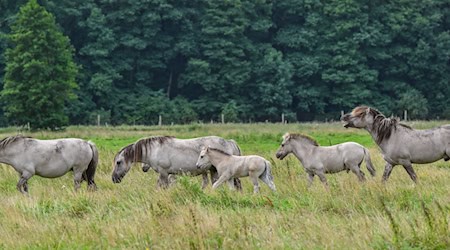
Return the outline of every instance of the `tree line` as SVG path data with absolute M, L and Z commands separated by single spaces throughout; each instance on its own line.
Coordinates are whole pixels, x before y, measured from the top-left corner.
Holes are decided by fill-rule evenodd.
M 400 114 L 406 109 L 411 119 L 450 119 L 450 4 L 447 0 L 403 1 L 357 0 L 272 0 L 125 0 L 117 1 L 95 0 L 42 0 L 37 2 L 53 16 L 59 30 L 70 39 L 71 53 L 77 68 L 69 68 L 76 76 L 77 87 L 67 74 L 66 88 L 75 90 L 76 97 L 57 102 L 66 117 L 65 124 L 94 124 L 98 115 L 108 124 L 156 124 L 161 114 L 165 123 L 184 123 L 217 120 L 224 114 L 226 121 L 279 121 L 282 113 L 290 121 L 327 120 L 338 119 L 341 110 L 348 110 L 359 104 L 372 105 L 387 114 Z M 19 8 L 28 2 L 23 0 L 0 0 L 0 33 L 0 85 L 4 86 L 9 62 L 5 52 L 14 45 L 8 37 L 19 18 Z M 26 122 L 12 119 L 9 110 L 5 109 L 0 118 L 1 125 Z M 27 14 L 36 24 L 44 17 Z M 2 106 L 6 108 L 12 99 L 2 98 Z M 35 75 L 31 74 L 27 80 L 32 82 Z M 33 90 L 26 93 L 33 99 Z M 54 45 L 38 44 L 43 47 Z

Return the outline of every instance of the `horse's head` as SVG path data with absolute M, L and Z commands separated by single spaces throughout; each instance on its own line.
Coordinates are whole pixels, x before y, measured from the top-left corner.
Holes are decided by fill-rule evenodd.
M 292 152 L 292 146 L 290 142 L 291 136 L 289 133 L 287 133 L 281 138 L 283 139 L 281 144 L 279 148 L 276 153 L 276 157 L 281 160 L 283 160 L 288 154 Z
M 115 183 L 120 183 L 123 178 L 127 173 L 130 169 L 133 163 L 132 157 L 129 156 L 135 154 L 129 151 L 134 151 L 134 145 L 132 144 L 128 146 L 119 151 L 114 158 L 114 169 L 112 175 L 112 181 Z
M 200 169 L 201 167 L 202 169 L 211 167 L 211 162 L 210 162 L 208 154 L 207 154 L 209 150 L 209 146 L 207 147 L 202 147 L 201 151 L 196 164 L 196 167 Z
M 372 108 L 365 106 L 359 106 L 355 108 L 354 107 L 353 111 L 342 116 L 340 120 L 344 122 L 344 127 L 347 128 L 351 127 L 354 128 L 365 128 L 369 125 L 373 124 L 375 116 L 380 113 L 378 111 Z

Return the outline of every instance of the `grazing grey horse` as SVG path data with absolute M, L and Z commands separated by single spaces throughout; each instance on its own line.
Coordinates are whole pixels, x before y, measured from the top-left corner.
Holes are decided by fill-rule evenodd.
M 297 157 L 304 167 L 308 175 L 308 187 L 311 186 L 314 176 L 317 175 L 325 186 L 328 185 L 326 180 L 325 173 L 336 173 L 344 170 L 351 171 L 357 175 L 360 181 L 364 181 L 365 179 L 364 173 L 360 170 L 360 165 L 365 158 L 367 168 L 371 175 L 375 176 L 375 170 L 371 161 L 369 152 L 366 148 L 359 144 L 354 142 L 348 142 L 326 147 L 319 146 L 319 144 L 313 139 L 305 135 L 299 134 L 293 134 L 287 133 L 283 136 L 283 140 L 275 156 L 282 161 L 289 153 L 293 153 Z
M 166 188 L 169 184 L 169 175 L 188 174 L 195 176 L 202 175 L 203 179 L 202 187 L 205 188 L 208 184 L 207 172 L 211 170 L 211 179 L 213 183 L 217 175 L 215 168 L 203 169 L 197 169 L 195 163 L 203 145 L 212 145 L 234 155 L 240 155 L 240 148 L 234 140 L 226 140 L 220 137 L 214 136 L 203 137 L 191 139 L 179 139 L 169 136 L 153 136 L 155 137 L 143 138 L 121 149 L 116 155 L 114 159 L 114 168 L 111 180 L 115 183 L 119 183 L 131 168 L 132 163 L 139 162 L 143 163 L 143 171 L 148 171 L 150 167 L 159 173 L 158 186 Z M 238 189 L 241 189 L 239 180 L 237 178 L 235 184 Z
M 98 152 L 94 143 L 80 139 L 72 138 L 68 139 L 40 140 L 18 135 L 4 138 L 0 142 L 0 162 L 10 165 L 19 173 L 20 178 L 17 184 L 17 189 L 23 193 L 28 193 L 28 187 L 27 182 L 34 174 L 46 178 L 54 178 L 62 176 L 72 169 L 74 173 L 74 180 L 75 190 L 79 190 L 82 180 L 88 181 L 88 188 L 95 190 L 96 186 L 94 181 L 94 177 L 98 161 Z
M 265 183 L 274 191 L 276 191 L 276 189 L 271 172 L 271 163 L 262 157 L 254 155 L 244 156 L 240 156 L 232 155 L 219 149 L 211 148 L 208 146 L 203 148 L 198 157 L 196 165 L 198 169 L 208 169 L 212 164 L 216 167 L 220 178 L 213 184 L 213 189 L 215 189 L 227 180 L 231 188 L 233 184 L 233 178 L 237 178 L 249 176 L 253 182 L 254 188 L 254 193 L 258 193 L 259 191 L 258 179 L 260 179 Z
M 425 130 L 416 130 L 406 125 L 399 123 L 398 118 L 387 118 L 377 110 L 366 106 L 355 107 L 352 112 L 344 115 L 341 119 L 345 123 L 344 127 L 362 128 L 368 131 L 381 150 L 386 163 L 382 181 L 387 181 L 394 166 L 398 165 L 402 165 L 414 182 L 417 182 L 417 177 L 412 165 L 414 163 L 422 164 L 435 162 L 441 159 L 448 161 L 450 158 L 450 125 L 444 125 L 436 128 Z

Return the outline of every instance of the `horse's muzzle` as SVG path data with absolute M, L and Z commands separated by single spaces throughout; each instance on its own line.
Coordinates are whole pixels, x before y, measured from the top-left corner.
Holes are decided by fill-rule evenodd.
M 114 183 L 120 183 L 123 177 L 121 177 L 118 175 L 114 174 L 112 177 L 113 184 Z
M 351 121 L 346 121 L 348 122 L 345 122 L 343 126 L 345 127 L 343 128 L 355 127 Z
M 150 166 L 146 164 L 145 163 L 142 167 L 142 171 L 144 172 L 148 172 L 150 168 Z
M 285 155 L 279 152 L 276 153 L 276 158 L 282 160 L 284 159 Z
M 352 125 L 350 119 L 350 114 L 346 114 L 340 117 L 342 118 L 340 120 L 346 124 L 343 125 L 345 128 L 352 127 Z

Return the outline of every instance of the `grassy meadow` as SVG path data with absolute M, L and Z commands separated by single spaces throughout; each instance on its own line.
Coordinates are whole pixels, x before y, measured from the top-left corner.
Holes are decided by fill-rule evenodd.
M 72 172 L 58 179 L 46 179 L 35 176 L 29 180 L 30 197 L 24 196 L 16 190 L 17 174 L 9 165 L 0 165 L 0 249 L 110 249 L 346 249 L 450 249 L 450 162 L 441 161 L 430 164 L 414 166 L 420 182 L 416 186 L 401 166 L 395 167 L 387 185 L 380 183 L 384 165 L 380 152 L 366 131 L 353 129 L 344 129 L 340 123 L 302 123 L 297 124 L 198 124 L 179 126 L 70 127 L 61 132 L 21 132 L 26 135 L 42 139 L 66 137 L 77 137 L 91 140 L 96 143 L 100 153 L 100 160 L 96 176 L 98 191 L 88 192 L 84 182 L 80 193 L 73 192 Z M 259 196 L 252 193 L 253 188 L 248 178 L 242 178 L 243 193 L 230 191 L 226 185 L 213 192 L 211 187 L 201 190 L 201 177 L 180 176 L 175 184 L 167 190 L 156 189 L 157 174 L 151 171 L 143 173 L 139 165 L 134 166 L 120 184 L 112 184 L 111 177 L 113 157 L 120 148 L 140 138 L 155 135 L 171 135 L 182 138 L 216 135 L 236 140 L 245 154 L 258 154 L 273 162 L 273 173 L 278 191 L 274 194 L 262 182 Z M 317 177 L 310 189 L 306 189 L 306 175 L 299 161 L 292 155 L 281 161 L 274 157 L 284 132 L 302 132 L 316 138 L 321 145 L 329 145 L 349 141 L 355 141 L 369 148 L 377 173 L 376 178 L 370 178 L 364 162 L 361 167 L 369 180 L 361 185 L 354 174 L 343 172 L 327 176 L 331 188 L 327 192 Z M 409 122 L 415 128 L 427 128 L 450 122 Z M 0 129 L 0 138 L 19 133 L 15 128 Z

